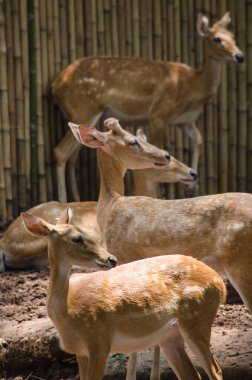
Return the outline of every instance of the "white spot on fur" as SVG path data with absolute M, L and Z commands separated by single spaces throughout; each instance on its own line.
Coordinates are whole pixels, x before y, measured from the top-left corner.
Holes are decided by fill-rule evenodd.
M 204 289 L 203 288 L 196 285 L 194 286 L 188 286 L 184 289 L 183 294 L 184 295 L 191 295 L 189 294 L 193 293 L 197 292 L 202 293 Z

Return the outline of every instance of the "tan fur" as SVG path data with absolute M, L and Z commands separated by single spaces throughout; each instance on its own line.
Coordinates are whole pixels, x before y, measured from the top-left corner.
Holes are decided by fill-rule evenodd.
M 102 380 L 108 356 L 112 351 L 126 353 L 144 349 L 154 344 L 159 344 L 173 369 L 180 379 L 200 379 L 199 374 L 193 366 L 185 350 L 184 340 L 187 342 L 211 380 L 222 380 L 221 370 L 210 353 L 210 342 L 211 326 L 219 305 L 225 298 L 226 292 L 224 283 L 216 272 L 204 264 L 192 258 L 179 255 L 151 258 L 124 265 L 106 272 L 101 271 L 94 273 L 69 275 L 71 265 L 90 264 L 98 258 L 94 248 L 86 247 L 86 254 L 79 243 L 72 249 L 71 238 L 76 235 L 75 227 L 64 224 L 53 226 L 33 216 L 29 216 L 27 221 L 27 214 L 23 216 L 26 227 L 32 233 L 40 233 L 42 229 L 48 230 L 48 253 L 51 270 L 47 306 L 49 315 L 58 329 L 63 347 L 67 351 L 77 355 L 81 380 Z M 106 262 L 106 256 L 104 252 L 102 261 Z M 89 237 L 89 243 L 93 240 Z
M 5 232 L 0 240 L 0 271 L 5 271 L 5 264 L 10 269 L 23 269 L 40 267 L 48 264 L 47 255 L 47 240 L 43 237 L 36 239 L 24 228 L 21 217 L 17 217 L 11 224 Z M 197 177 L 196 173 L 186 165 L 171 156 L 169 165 L 156 169 L 137 170 L 134 178 L 135 192 L 136 195 L 156 196 L 156 183 L 161 182 L 171 183 L 176 182 L 180 182 L 189 185 L 194 183 Z M 57 217 L 63 212 L 67 205 L 71 207 L 73 214 L 72 220 L 75 225 L 92 234 L 100 235 L 100 231 L 96 217 L 97 202 L 81 202 L 61 203 L 53 201 L 54 202 L 48 202 L 35 206 L 26 212 L 41 217 L 51 223 L 55 222 Z
M 140 58 L 112 57 L 91 57 L 79 59 L 63 70 L 54 81 L 52 90 L 55 98 L 68 119 L 76 123 L 95 124 L 109 107 L 111 113 L 122 120 L 126 119 L 128 124 L 133 120 L 138 124 L 144 120 L 149 122 L 151 143 L 161 147 L 165 128 L 171 124 L 192 124 L 189 128 L 185 126 L 185 130 L 194 143 L 194 152 L 192 162 L 193 169 L 197 170 L 200 148 L 202 141 L 201 135 L 195 124 L 205 104 L 217 91 L 220 80 L 221 63 L 226 61 L 241 62 L 243 58 L 243 54 L 237 46 L 232 35 L 226 28 L 231 19 L 227 13 L 209 29 L 208 20 L 205 16 L 200 15 L 198 19 L 198 31 L 206 39 L 207 51 L 205 63 L 202 69 L 196 70 L 183 63 L 148 60 Z M 55 150 L 57 165 L 59 197 L 60 201 L 66 201 L 65 180 L 65 165 L 70 156 L 79 148 L 71 135 L 67 134 Z M 72 161 L 71 169 L 72 177 L 71 183 L 74 187 L 74 192 L 76 195 L 77 187 L 73 170 L 75 161 Z M 221 37 L 221 43 L 213 42 L 215 37 Z

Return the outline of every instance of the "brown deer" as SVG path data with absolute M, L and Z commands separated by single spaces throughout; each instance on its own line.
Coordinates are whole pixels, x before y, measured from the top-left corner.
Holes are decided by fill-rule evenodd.
M 209 264 L 220 271 L 225 273 L 240 295 L 247 308 L 252 312 L 252 280 L 250 274 L 252 267 L 252 195 L 244 193 L 228 193 L 177 200 L 161 200 L 138 196 L 124 197 L 124 176 L 128 168 L 136 169 L 143 165 L 143 159 L 147 152 L 142 141 L 122 129 L 117 120 L 109 119 L 104 123 L 110 132 L 102 132 L 92 128 L 69 123 L 74 135 L 81 144 L 97 149 L 101 183 L 97 211 L 98 222 L 102 231 L 108 250 L 112 253 L 117 255 L 119 265 L 152 256 L 180 253 L 184 255 L 190 255 Z
M 32 236 L 23 226 L 22 218 L 20 216 L 11 223 L 0 239 L 0 272 L 5 270 L 5 266 L 10 269 L 24 269 L 41 267 L 48 264 L 47 253 L 47 239 L 43 237 L 39 239 Z M 193 185 L 197 178 L 196 172 L 181 162 L 170 156 L 170 164 L 158 169 L 154 168 L 133 171 L 135 195 L 156 196 L 158 182 L 171 183 L 179 182 L 189 186 Z M 75 225 L 93 235 L 95 234 L 98 239 L 101 234 L 96 217 L 97 202 L 81 202 L 61 203 L 54 201 L 37 205 L 26 211 L 31 214 L 45 219 L 52 224 L 56 220 L 67 206 L 71 207 L 73 214 L 72 220 Z M 146 139 L 142 131 L 138 131 L 137 135 L 139 139 Z
M 210 28 L 207 16 L 198 15 L 197 25 L 198 33 L 206 40 L 206 57 L 204 67 L 196 70 L 183 63 L 150 60 L 138 58 L 112 57 L 90 57 L 79 59 L 61 71 L 53 83 L 52 92 L 58 104 L 68 119 L 78 124 L 83 123 L 88 126 L 93 125 L 99 120 L 108 108 L 115 114 L 120 115 L 120 119 L 126 118 L 128 122 L 132 120 L 140 122 L 147 120 L 149 122 L 150 142 L 161 147 L 164 131 L 167 125 L 174 124 L 182 125 L 194 143 L 192 168 L 197 170 L 200 148 L 202 141 L 201 135 L 195 123 L 202 110 L 205 103 L 216 94 L 220 81 L 221 63 L 229 61 L 241 64 L 244 60 L 243 54 L 236 44 L 232 34 L 226 29 L 231 20 L 228 12 Z M 70 163 L 71 184 L 74 188 L 73 193 L 78 195 L 78 191 L 74 168 L 80 146 L 69 132 L 55 149 L 57 168 L 59 200 L 65 202 L 67 198 L 65 186 L 65 168 L 67 160 L 72 156 Z
M 113 265 L 115 262 L 108 253 L 104 253 L 101 258 L 93 241 L 74 226 L 69 224 L 69 209 L 60 219 L 58 225 L 52 225 L 40 218 L 29 214 L 22 215 L 25 226 L 33 234 L 39 236 L 47 236 L 50 267 L 50 279 L 47 302 L 48 314 L 58 330 L 64 350 L 77 356 L 80 380 L 102 380 L 108 356 L 112 352 L 126 353 L 144 349 L 156 343 L 160 346 L 170 365 L 180 380 L 200 380 L 201 378 L 191 361 L 185 349 L 184 342 L 190 347 L 211 380 L 222 380 L 222 371 L 210 352 L 210 340 L 212 323 L 220 303 L 225 300 L 226 292 L 225 285 L 217 273 L 206 265 L 190 257 L 179 255 L 163 256 L 141 260 L 106 271 L 69 275 L 72 265 L 86 266 L 100 262 Z

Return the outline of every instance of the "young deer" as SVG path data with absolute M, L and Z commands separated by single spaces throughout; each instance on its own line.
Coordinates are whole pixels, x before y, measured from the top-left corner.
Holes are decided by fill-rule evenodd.
M 63 349 L 77 356 L 80 380 L 101 380 L 104 374 L 107 358 L 111 352 L 126 353 L 144 349 L 158 343 L 179 379 L 194 380 L 201 378 L 185 351 L 184 341 L 188 344 L 211 380 L 222 380 L 221 369 L 213 358 L 210 349 L 211 326 L 220 303 L 224 301 L 226 293 L 224 283 L 216 272 L 204 264 L 190 257 L 178 255 L 155 257 L 120 266 L 105 272 L 101 271 L 94 273 L 69 275 L 72 265 L 87 265 L 101 259 L 91 244 L 91 239 L 84 236 L 72 226 L 68 224 L 69 210 L 60 220 L 60 224 L 54 226 L 39 218 L 28 214 L 22 215 L 25 226 L 32 234 L 48 236 L 48 253 L 51 270 L 47 306 L 49 315 L 59 332 Z M 108 254 L 104 254 L 103 262 L 110 262 Z
M 33 237 L 24 227 L 20 215 L 11 224 L 0 239 L 0 272 L 5 270 L 5 266 L 11 269 L 24 269 L 40 267 L 48 264 L 47 253 L 47 240 L 43 236 L 39 239 Z M 170 156 L 170 164 L 158 169 L 154 169 L 137 170 L 133 172 L 135 195 L 156 196 L 156 188 L 158 182 L 172 183 L 176 182 L 180 182 L 189 186 L 194 184 L 197 178 L 196 172 L 181 162 Z M 56 220 L 67 206 L 71 207 L 73 214 L 72 220 L 75 225 L 84 230 L 99 237 L 101 233 L 97 223 L 96 214 L 97 202 L 83 202 L 61 203 L 53 201 L 38 205 L 28 210 L 27 212 L 40 217 L 52 223 Z M 139 138 L 145 139 L 145 136 L 139 130 L 138 134 Z
M 239 63 L 244 61 L 243 54 L 237 46 L 232 35 L 227 29 L 230 19 L 229 13 L 227 13 L 210 28 L 208 18 L 202 15 L 198 15 L 197 26 L 198 32 L 206 41 L 207 49 L 205 63 L 201 69 L 196 70 L 182 63 L 149 60 L 138 58 L 114 57 L 91 57 L 79 59 L 64 69 L 54 81 L 52 89 L 54 97 L 68 119 L 78 124 L 83 123 L 88 126 L 95 124 L 109 107 L 114 114 L 120 115 L 120 119 L 127 118 L 127 124 L 132 119 L 139 122 L 145 119 L 149 122 L 151 143 L 161 147 L 164 131 L 167 125 L 174 124 L 183 125 L 183 128 L 194 142 L 192 168 L 197 170 L 198 164 L 200 147 L 202 143 L 201 135 L 195 123 L 202 110 L 205 103 L 216 94 L 220 81 L 221 63 L 228 61 Z M 74 188 L 73 193 L 77 195 L 78 192 L 74 169 L 75 161 L 80 147 L 69 132 L 55 149 L 57 168 L 59 200 L 66 201 L 65 178 L 65 168 L 67 160 L 75 152 L 70 164 L 71 184 Z

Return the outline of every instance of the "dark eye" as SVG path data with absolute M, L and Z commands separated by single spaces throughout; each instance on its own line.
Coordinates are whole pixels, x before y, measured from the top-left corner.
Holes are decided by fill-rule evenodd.
M 222 41 L 223 40 L 219 37 L 214 37 L 213 40 L 215 43 L 221 43 Z
M 72 237 L 72 239 L 71 240 L 75 243 L 84 243 L 84 241 L 82 237 L 83 236 L 78 235 L 80 236 L 76 236 Z
M 137 140 L 131 140 L 130 142 L 129 140 L 129 145 L 132 146 L 139 146 L 139 144 Z

